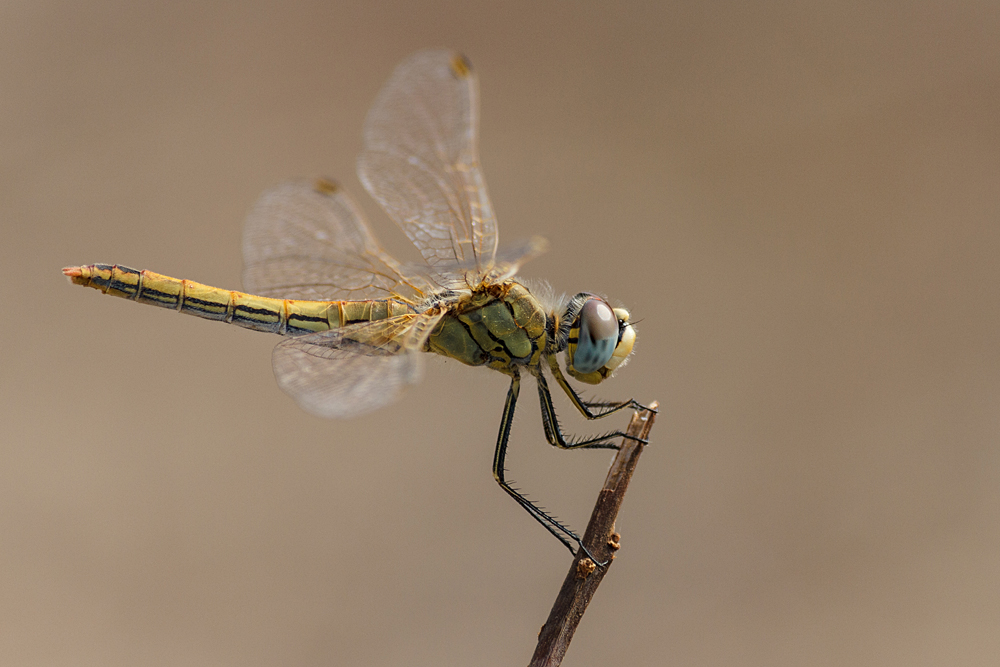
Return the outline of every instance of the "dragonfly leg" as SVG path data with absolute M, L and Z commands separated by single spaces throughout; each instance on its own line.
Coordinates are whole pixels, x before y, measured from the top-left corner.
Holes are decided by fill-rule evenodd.
M 520 386 L 520 378 L 515 368 L 512 374 L 512 381 L 507 396 L 499 432 L 493 465 L 493 475 L 500 487 L 507 493 L 539 523 L 554 536 L 575 555 L 581 550 L 588 557 L 601 567 L 607 563 L 596 560 L 582 544 L 582 539 L 574 532 L 549 513 L 529 500 L 506 481 L 505 458 L 515 408 Z
M 550 355 L 548 360 L 550 368 L 557 382 L 583 416 L 588 419 L 598 419 L 628 408 L 640 411 L 650 409 L 631 398 L 622 402 L 596 401 L 585 401 L 568 382 L 562 372 L 554 355 Z M 599 408 L 595 412 L 592 408 Z M 538 376 L 541 377 L 541 371 Z
M 639 441 L 645 444 L 644 440 L 629 435 L 623 431 L 616 430 L 598 436 L 581 438 L 571 436 L 567 438 L 562 431 L 555 410 L 549 388 L 543 374 L 540 370 L 536 377 L 541 407 L 542 421 L 547 441 L 554 446 L 565 449 L 585 449 L 589 448 L 600 449 L 621 449 L 620 444 L 615 441 L 619 438 L 627 438 Z M 598 415 L 589 418 L 596 419 L 618 411 L 622 406 Z

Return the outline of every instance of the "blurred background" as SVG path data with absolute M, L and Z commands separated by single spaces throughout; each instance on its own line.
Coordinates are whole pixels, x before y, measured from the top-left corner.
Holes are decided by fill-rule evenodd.
M 0 6 L 0 263 L 5 273 L 0 339 L 0 663 L 10 665 L 526 665 L 571 556 L 495 486 L 489 468 L 507 383 L 499 374 L 431 359 L 423 384 L 397 404 L 360 420 L 326 422 L 301 412 L 273 381 L 269 353 L 277 338 L 124 302 L 67 284 L 60 267 L 112 261 L 228 288 L 240 288 L 240 222 L 262 190 L 287 178 L 328 174 L 351 188 L 389 249 L 412 258 L 406 239 L 363 192 L 353 171 L 364 114 L 396 63 L 418 48 L 447 45 L 467 52 L 481 77 L 481 158 L 506 241 L 544 233 L 553 248 L 522 272 L 562 290 L 603 292 L 639 319 L 637 350 L 629 366 L 594 391 L 598 397 L 660 401 L 661 411 L 619 519 L 623 550 L 577 632 L 566 665 L 994 665 L 1000 662 L 1000 260 L 1000 6 L 991 1 L 859 3 L 535 2 L 87 2 L 37 0 Z M 575 526 L 583 528 L 611 457 L 605 452 L 562 452 L 546 446 L 531 384 L 523 392 L 508 467 L 521 488 Z M 593 432 L 557 397 L 568 431 Z

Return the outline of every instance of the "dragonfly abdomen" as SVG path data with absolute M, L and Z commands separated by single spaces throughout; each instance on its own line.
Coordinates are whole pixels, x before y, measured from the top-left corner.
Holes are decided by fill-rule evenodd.
M 174 310 L 206 319 L 222 321 L 258 331 L 293 335 L 323 331 L 360 321 L 376 320 L 410 312 L 409 306 L 393 300 L 355 301 L 316 301 L 276 299 L 212 287 L 188 280 L 181 280 L 146 270 L 139 270 L 119 265 L 96 264 L 63 269 L 73 283 L 97 289 L 106 294 Z

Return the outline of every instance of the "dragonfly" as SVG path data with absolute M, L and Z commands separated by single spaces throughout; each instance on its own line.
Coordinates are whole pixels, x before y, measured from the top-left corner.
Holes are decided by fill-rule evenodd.
M 290 181 L 265 191 L 247 217 L 243 234 L 244 292 L 227 290 L 115 264 L 93 264 L 62 269 L 71 282 L 115 296 L 283 336 L 272 352 L 272 366 L 279 386 L 307 412 L 326 418 L 350 418 L 386 406 L 420 378 L 427 351 L 472 366 L 485 366 L 510 377 L 493 459 L 492 474 L 501 488 L 572 552 L 584 549 L 580 536 L 518 490 L 506 479 L 506 453 L 523 374 L 533 376 L 538 387 L 544 435 L 551 445 L 566 449 L 618 449 L 622 438 L 635 438 L 618 429 L 591 438 L 566 435 L 557 419 L 545 368 L 586 420 L 599 419 L 628 408 L 645 410 L 637 401 L 585 401 L 565 376 L 593 386 L 610 377 L 630 357 L 636 336 L 628 311 L 591 292 L 557 299 L 514 279 L 521 265 L 546 250 L 545 240 L 537 237 L 498 251 L 498 226 L 478 159 L 478 82 L 467 57 L 449 50 L 424 50 L 402 61 L 382 88 L 366 118 L 357 172 L 364 187 L 418 249 L 424 261 L 415 266 L 399 262 L 382 248 L 353 199 L 338 183 L 329 179 Z

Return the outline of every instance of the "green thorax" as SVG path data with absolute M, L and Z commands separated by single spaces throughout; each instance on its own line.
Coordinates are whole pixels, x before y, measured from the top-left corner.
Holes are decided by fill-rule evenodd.
M 537 299 L 523 286 L 513 280 L 481 287 L 456 303 L 431 333 L 427 346 L 428 350 L 473 366 L 488 364 L 500 370 L 514 365 L 537 366 L 541 352 L 545 350 L 546 328 L 546 315 Z

